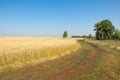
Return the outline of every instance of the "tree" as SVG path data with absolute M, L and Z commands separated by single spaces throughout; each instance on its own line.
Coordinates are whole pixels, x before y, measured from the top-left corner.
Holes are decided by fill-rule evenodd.
M 80 36 L 83 38 L 87 38 L 87 36 L 85 35 Z
M 114 39 L 119 40 L 120 40 L 120 30 L 116 29 L 115 32 Z
M 112 37 L 114 33 L 115 29 L 114 26 L 113 26 L 111 21 L 109 20 L 104 20 L 100 22 L 99 22 L 94 25 L 95 29 L 94 29 L 96 32 L 96 39 L 99 40 L 107 40 L 112 39 Z
M 72 38 L 81 38 L 81 36 L 77 35 L 73 35 Z
M 88 37 L 90 40 L 92 38 L 92 34 L 89 34 Z
M 67 31 L 64 31 L 63 36 L 63 38 L 67 38 L 68 36 Z

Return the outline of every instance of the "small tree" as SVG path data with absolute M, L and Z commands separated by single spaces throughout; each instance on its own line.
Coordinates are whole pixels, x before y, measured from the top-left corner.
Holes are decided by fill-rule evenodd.
M 92 38 L 92 34 L 89 34 L 88 37 L 90 40 Z
M 67 38 L 68 36 L 67 31 L 64 31 L 63 36 L 63 38 Z

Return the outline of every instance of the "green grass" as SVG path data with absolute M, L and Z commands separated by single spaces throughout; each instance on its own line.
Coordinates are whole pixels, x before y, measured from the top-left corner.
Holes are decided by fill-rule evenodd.
M 102 49 L 100 53 L 100 57 L 98 57 L 95 59 L 93 65 L 92 63 L 92 67 L 88 68 L 90 69 L 86 71 L 80 75 L 79 75 L 73 79 L 78 80 L 76 79 L 85 80 L 119 80 L 120 78 L 120 55 L 119 51 L 118 51 L 115 49 L 110 49 L 109 47 L 105 46 L 99 44 L 98 46 L 98 44 L 94 44 L 95 45 L 101 49 Z M 94 43 L 90 43 L 92 44 Z
M 78 51 L 72 53 L 61 57 L 53 60 L 50 60 L 46 62 L 34 64 L 30 64 L 21 68 L 14 70 L 10 68 L 4 72 L 0 74 L 1 77 L 0 80 L 119 80 L 120 78 L 120 55 L 119 51 L 115 49 L 110 49 L 112 48 L 102 45 L 98 44 L 88 41 L 79 41 L 81 46 L 83 47 L 78 50 Z

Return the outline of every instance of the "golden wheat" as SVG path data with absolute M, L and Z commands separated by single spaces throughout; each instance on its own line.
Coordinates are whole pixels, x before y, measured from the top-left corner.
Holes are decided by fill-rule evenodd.
M 12 65 L 13 66 L 17 65 L 21 65 L 32 62 L 45 60 L 46 59 L 50 59 L 56 56 L 60 56 L 61 55 L 66 54 L 79 48 L 79 44 L 78 46 L 77 40 L 73 39 L 69 39 L 55 38 L 45 38 L 29 37 L 1 37 L 0 40 L 0 69 L 2 70 L 4 68 Z

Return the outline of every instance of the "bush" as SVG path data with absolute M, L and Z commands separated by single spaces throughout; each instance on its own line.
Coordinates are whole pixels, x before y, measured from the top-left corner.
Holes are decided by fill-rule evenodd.
M 119 40 L 120 40 L 120 30 L 116 29 L 118 30 L 115 30 L 115 32 L 114 39 Z

